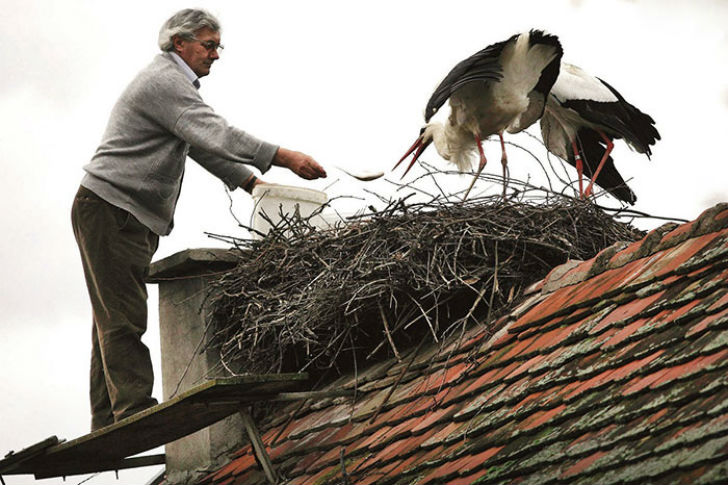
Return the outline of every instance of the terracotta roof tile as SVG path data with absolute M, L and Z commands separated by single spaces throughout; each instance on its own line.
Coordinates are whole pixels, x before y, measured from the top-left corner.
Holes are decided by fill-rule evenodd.
M 543 281 L 529 288 L 529 295 L 511 314 L 501 317 L 502 329 L 491 338 L 483 326 L 470 328 L 461 339 L 422 350 L 395 389 L 390 391 L 409 360 L 384 362 L 363 370 L 357 378 L 340 379 L 333 387 L 358 387 L 357 402 L 337 401 L 313 403 L 299 412 L 270 451 L 275 466 L 291 483 L 322 484 L 343 483 L 344 472 L 351 483 L 393 485 L 419 483 L 481 484 L 522 483 L 559 484 L 728 483 L 728 215 L 728 205 L 718 205 L 690 224 L 662 226 L 637 243 L 611 246 L 590 261 L 572 262 L 553 270 Z M 233 455 L 231 463 L 205 478 L 203 484 L 266 483 L 247 446 Z M 266 441 L 278 434 L 297 405 L 291 405 L 263 425 Z

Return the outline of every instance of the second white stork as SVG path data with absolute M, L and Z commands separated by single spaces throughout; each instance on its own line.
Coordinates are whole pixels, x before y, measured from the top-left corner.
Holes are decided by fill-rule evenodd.
M 487 162 L 481 141 L 497 133 L 501 142 L 504 183 L 503 191 L 505 196 L 507 169 L 507 157 L 502 132 L 516 133 L 522 131 L 539 119 L 543 113 L 547 96 L 558 75 L 563 50 L 557 37 L 538 30 L 532 30 L 511 37 L 507 40 L 489 46 L 457 64 L 437 87 L 427 105 L 425 113 L 425 125 L 416 141 L 399 161 L 394 168 L 410 155 L 414 153 L 412 160 L 406 170 L 405 175 L 432 141 L 441 157 L 453 162 L 462 172 L 470 168 L 471 156 L 477 148 L 480 161 L 474 184 Z M 451 112 L 445 124 L 430 122 L 432 117 L 449 98 Z
M 540 123 L 544 143 L 549 151 L 576 167 L 579 179 L 580 196 L 589 197 L 594 182 L 620 200 L 634 205 L 636 197 L 616 168 L 610 154 L 614 146 L 613 139 L 623 139 L 631 148 L 650 157 L 651 153 L 650 145 L 654 145 L 660 138 L 653 119 L 628 102 L 612 87 L 604 81 L 587 73 L 578 67 L 567 63 L 562 63 L 559 76 L 548 97 L 546 108 Z M 583 190 L 583 174 L 591 179 L 589 186 Z

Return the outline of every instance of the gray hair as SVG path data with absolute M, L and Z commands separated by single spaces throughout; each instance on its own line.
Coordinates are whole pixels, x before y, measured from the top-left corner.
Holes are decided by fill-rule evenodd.
M 176 13 L 163 24 L 160 30 L 158 41 L 158 45 L 162 51 L 171 51 L 174 49 L 173 42 L 173 37 L 176 36 L 189 40 L 194 39 L 196 32 L 202 28 L 207 27 L 216 32 L 220 32 L 220 25 L 218 20 L 213 15 L 206 11 L 201 9 L 185 9 Z

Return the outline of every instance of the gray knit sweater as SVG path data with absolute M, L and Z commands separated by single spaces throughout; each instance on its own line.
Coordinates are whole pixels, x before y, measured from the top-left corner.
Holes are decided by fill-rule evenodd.
M 140 72 L 122 94 L 113 109 L 101 143 L 89 164 L 84 167 L 86 173 L 81 184 L 115 206 L 125 209 L 158 235 L 167 235 L 172 231 L 174 211 L 180 191 L 185 162 L 188 155 L 210 172 L 225 182 L 231 189 L 242 185 L 252 172 L 244 164 L 251 164 L 264 173 L 270 168 L 278 146 L 264 142 L 230 125 L 203 101 L 195 88 L 167 52 L 155 57 L 151 64 Z

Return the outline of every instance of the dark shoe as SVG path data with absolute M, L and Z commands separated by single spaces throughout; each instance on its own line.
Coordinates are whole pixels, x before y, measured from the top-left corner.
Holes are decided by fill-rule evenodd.
M 115 421 L 118 422 L 124 419 L 134 415 L 145 410 L 158 404 L 158 401 L 154 398 L 150 398 L 150 401 L 146 405 L 138 407 L 128 410 L 122 415 L 116 418 Z

